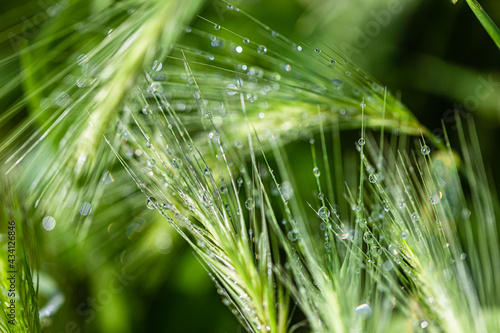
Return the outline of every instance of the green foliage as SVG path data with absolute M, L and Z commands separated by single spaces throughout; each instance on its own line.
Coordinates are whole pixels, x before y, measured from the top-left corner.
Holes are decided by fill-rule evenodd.
M 483 162 L 478 136 L 471 120 L 462 129 L 461 113 L 455 113 L 460 155 L 452 149 L 445 127 L 442 140 L 422 124 L 399 97 L 357 65 L 344 48 L 286 37 L 237 6 L 219 0 L 201 11 L 205 2 L 151 1 L 106 2 L 77 0 L 59 3 L 36 37 L 0 63 L 5 68 L 19 62 L 20 73 L 0 90 L 8 106 L 0 117 L 4 131 L 1 144 L 6 184 L 3 188 L 2 221 L 17 221 L 17 326 L 8 325 L 7 310 L 3 309 L 0 325 L 1 332 L 55 332 L 67 330 L 126 332 L 165 329 L 164 313 L 156 314 L 160 325 L 145 326 L 137 319 L 157 310 L 155 304 L 176 303 L 157 295 L 167 280 L 179 292 L 203 294 L 207 283 L 198 275 L 181 244 L 187 245 L 214 284 L 220 299 L 247 332 L 396 332 L 423 329 L 434 332 L 487 332 L 500 330 L 500 244 L 497 226 L 498 200 Z M 498 29 L 481 9 L 468 2 L 498 45 Z M 1 281 L 2 303 L 11 302 L 5 293 L 10 287 L 5 279 Z M 218 330 L 232 330 L 228 317 L 222 317 Z M 9 225 L 1 224 L 2 245 L 6 244 Z M 0 269 L 5 276 L 8 256 L 0 255 Z M 21 88 L 21 98 L 6 101 Z M 189 284 L 199 284 L 189 292 Z

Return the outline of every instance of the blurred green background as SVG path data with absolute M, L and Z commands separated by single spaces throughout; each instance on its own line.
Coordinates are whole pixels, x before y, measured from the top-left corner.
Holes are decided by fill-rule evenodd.
M 474 117 L 479 134 L 483 155 L 497 183 L 500 177 L 496 171 L 500 162 L 497 147 L 500 142 L 500 52 L 463 0 L 454 5 L 446 0 L 404 0 L 398 1 L 376 0 L 247 0 L 232 3 L 288 38 L 314 46 L 319 42 L 335 46 L 395 92 L 423 124 L 440 136 L 441 121 L 447 126 L 452 142 L 456 142 L 453 111 L 457 109 L 463 118 Z M 65 239 L 65 234 L 72 231 L 55 229 L 49 238 L 46 231 L 39 229 L 39 235 L 45 243 L 42 267 L 47 276 L 42 278 L 46 286 L 52 279 L 66 296 L 66 302 L 53 318 L 46 322 L 46 332 L 131 332 L 240 332 L 244 331 L 223 304 L 209 276 L 197 261 L 188 247 L 167 224 L 152 212 L 145 209 L 139 192 L 131 196 L 129 188 L 134 186 L 126 173 L 118 168 L 112 171 L 113 181 L 106 179 L 105 193 L 99 210 L 94 212 L 94 222 L 84 246 Z M 42 15 L 38 22 L 37 15 L 54 11 L 67 16 L 68 24 L 76 24 L 79 18 L 66 12 L 67 3 L 45 5 L 37 1 L 4 2 L 0 4 L 1 12 L 16 13 L 3 17 L 0 54 L 3 58 L 15 54 L 15 42 L 33 39 L 47 27 Z M 256 32 L 240 24 L 222 2 L 209 2 L 199 14 L 243 35 L 258 37 Z M 25 86 L 13 84 L 12 90 L 0 100 L 0 108 L 4 110 L 23 95 Z M 19 76 L 21 64 L 16 60 L 1 69 L 4 82 L 14 82 Z M 486 0 L 481 3 L 495 22 L 500 23 L 500 1 Z M 82 17 L 112 2 L 78 1 Z M 29 108 L 9 120 L 12 124 L 27 116 Z M 114 207 L 123 199 L 128 205 L 119 204 L 124 211 L 116 212 Z M 115 290 L 117 276 L 121 276 L 123 287 Z M 105 25 L 96 35 L 105 34 L 112 27 Z M 198 19 L 194 19 L 192 26 L 207 27 Z M 12 126 L 7 125 L 0 137 L 5 138 Z M 36 224 L 42 217 L 34 214 L 32 223 Z M 120 271 L 125 265 L 127 273 Z M 126 224 L 121 220 L 128 216 Z

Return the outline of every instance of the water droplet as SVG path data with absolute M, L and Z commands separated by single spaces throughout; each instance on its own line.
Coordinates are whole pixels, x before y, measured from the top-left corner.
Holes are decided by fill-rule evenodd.
M 81 66 L 85 65 L 88 61 L 88 56 L 84 54 L 82 54 L 78 56 L 77 60 L 77 64 L 80 66 Z
M 221 26 L 220 28 L 220 25 L 215 24 L 214 27 L 215 30 L 220 30 Z
M 45 216 L 42 221 L 42 225 L 44 229 L 49 231 L 53 229 L 54 229 L 55 225 L 56 225 L 56 221 L 53 217 L 49 216 Z
M 461 252 L 460 258 L 461 260 L 465 260 L 467 256 L 465 252 L 463 252 L 462 254 Z
M 298 237 L 298 232 L 293 230 L 292 230 L 288 232 L 287 236 L 289 240 L 293 242 L 297 241 Z
M 319 48 L 315 48 L 315 52 L 319 54 L 321 53 L 321 50 Z
M 382 248 L 381 248 L 377 245 L 373 245 L 370 250 L 370 253 L 380 254 L 379 255 L 383 253 Z
M 366 104 L 364 100 L 360 103 L 361 108 L 363 108 L 363 110 L 366 106 Z
M 249 44 L 250 42 L 249 38 L 244 38 L 243 41 L 244 44 Z
M 398 250 L 397 249 L 394 245 L 390 244 L 388 247 L 388 251 L 393 254 L 396 255 L 398 254 Z
M 258 45 L 257 51 L 259 54 L 263 54 L 267 53 L 267 49 L 266 46 L 262 45 L 260 45 L 259 47 Z
M 89 215 L 92 211 L 92 207 L 90 203 L 86 202 L 83 202 L 79 209 L 80 214 L 84 216 L 85 216 Z
M 358 139 L 358 143 L 360 146 L 364 146 L 365 144 L 366 143 L 364 138 L 362 137 Z
M 226 87 L 226 93 L 231 96 L 235 95 L 237 92 L 237 88 L 235 84 L 228 84 Z
M 220 136 L 216 131 L 211 131 L 210 133 L 209 131 L 208 138 L 211 140 L 215 142 L 217 142 L 219 140 Z
M 376 174 L 370 174 L 368 178 L 369 178 L 370 183 L 376 183 L 378 178 L 378 175 Z
M 179 159 L 174 158 L 173 160 L 172 158 L 172 166 L 177 169 L 180 169 L 182 166 L 182 161 Z
M 133 220 L 136 221 L 138 221 L 140 223 L 135 222 L 131 223 L 127 228 L 126 230 L 126 234 L 128 239 L 132 239 L 135 235 L 135 234 L 140 233 L 143 229 L 144 225 L 144 221 L 140 221 L 137 219 Z
M 439 201 L 439 197 L 436 193 L 435 195 L 431 195 L 429 198 L 429 202 L 434 205 L 438 203 Z
M 147 166 L 152 169 L 156 167 L 156 162 L 154 158 L 151 158 L 147 160 Z
M 160 71 L 162 69 L 163 65 L 162 63 L 157 60 L 156 59 L 153 63 L 152 69 L 156 71 Z
M 371 233 L 367 231 L 367 232 L 364 233 L 363 237 L 363 241 L 368 244 L 372 244 L 374 242 L 374 238 L 373 238 Z
M 313 173 L 315 177 L 319 177 L 321 174 L 321 172 L 318 167 L 314 167 L 313 169 Z
M 228 190 L 226 185 L 221 185 L 219 189 L 220 193 L 224 194 L 227 193 L 227 189 Z
M 403 199 L 399 199 L 397 203 L 397 204 L 399 208 L 399 209 L 403 209 L 407 206 L 406 205 Z
M 428 326 L 428 322 L 427 321 L 423 321 L 420 323 L 420 327 L 422 328 L 426 328 Z
M 408 237 L 408 233 L 404 231 L 400 233 L 402 234 L 401 235 L 402 239 L 407 239 Z
M 168 211 L 172 211 L 174 207 L 173 206 L 173 205 L 169 203 L 165 203 L 165 202 L 161 204 L 161 208 L 162 208 Z
M 234 9 L 233 5 L 228 4 L 226 7 L 228 10 L 232 11 Z
M 356 308 L 354 312 L 362 319 L 366 319 L 370 317 L 372 313 L 372 309 L 371 308 L 368 304 L 364 303 L 366 304 L 362 304 L 357 307 Z
M 152 147 L 152 143 L 149 141 L 147 141 L 145 145 L 148 149 L 151 149 Z
M 109 171 L 107 171 L 104 175 L 101 181 L 105 183 L 106 184 L 108 184 L 114 182 L 114 178 L 111 172 Z
M 65 107 L 71 102 L 71 99 L 69 95 L 65 92 L 61 92 L 57 95 L 56 99 L 56 103 L 58 106 Z
M 425 145 L 424 144 L 421 148 L 421 153 L 424 155 L 429 155 L 431 150 L 429 146 Z
M 452 271 L 448 268 L 447 268 L 443 270 L 443 273 L 445 277 L 446 281 L 447 281 L 451 280 L 452 276 Z
M 149 197 L 147 200 L 146 205 L 148 209 L 153 210 L 157 209 L 158 205 L 157 199 L 153 197 Z
M 159 253 L 165 254 L 169 253 L 172 247 L 172 240 L 171 235 L 165 232 L 163 233 L 159 233 L 156 237 L 156 239 L 155 243 Z
M 254 202 L 252 198 L 248 198 L 245 202 L 245 205 L 248 210 L 252 210 L 254 207 Z
M 330 214 L 330 213 L 329 209 L 325 206 L 322 206 L 318 211 L 318 216 L 321 218 L 325 219 L 329 218 Z
M 391 260 L 386 260 L 383 265 L 384 266 L 382 266 L 385 271 L 389 271 L 393 269 L 393 264 Z
M 86 80 L 83 78 L 79 78 L 81 79 L 77 79 L 77 81 L 76 85 L 80 88 L 82 88 L 86 86 Z
M 282 195 L 285 200 L 289 200 L 293 197 L 294 191 L 292 185 L 290 181 L 285 181 L 281 184 L 280 191 Z
M 167 145 L 165 150 L 167 155 L 172 155 L 173 153 L 173 148 Z
M 330 64 L 335 65 L 337 62 L 333 59 L 331 59 L 330 62 Z
M 411 215 L 411 216 L 412 221 L 416 221 L 415 222 L 419 220 L 419 215 L 415 212 L 414 211 Z

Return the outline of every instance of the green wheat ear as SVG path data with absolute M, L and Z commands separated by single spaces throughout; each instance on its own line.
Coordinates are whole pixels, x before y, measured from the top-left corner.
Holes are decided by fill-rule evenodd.
M 191 97 L 198 92 L 196 87 L 186 89 L 181 81 L 163 82 L 161 77 L 175 77 L 179 75 L 190 75 L 194 81 L 199 80 L 201 86 L 213 86 L 211 90 L 199 95 L 189 107 L 210 118 L 209 101 L 224 102 L 223 96 L 230 86 L 237 93 L 235 78 L 250 77 L 254 89 L 244 91 L 244 98 L 252 102 L 262 89 L 269 89 L 269 96 L 261 96 L 249 110 L 249 116 L 265 114 L 267 126 L 278 127 L 281 135 L 289 141 L 319 130 L 317 119 L 327 118 L 326 127 L 336 122 L 340 129 L 359 128 L 362 124 L 359 104 L 366 103 L 364 118 L 365 126 L 396 128 L 405 133 L 431 135 L 399 101 L 384 91 L 384 87 L 334 50 L 326 47 L 322 50 L 299 45 L 281 36 L 264 46 L 223 26 L 211 33 L 205 31 L 219 25 L 202 18 L 203 30 L 193 28 L 181 39 L 185 26 L 197 11 L 201 2 L 185 6 L 168 1 L 161 2 L 136 3 L 133 10 L 126 10 L 127 6 L 111 6 L 66 30 L 58 31 L 68 16 L 62 15 L 47 23 L 47 27 L 37 40 L 19 52 L 25 68 L 23 84 L 28 96 L 10 109 L 5 116 L 10 117 L 24 105 L 30 106 L 31 116 L 22 121 L 0 148 L 2 152 L 8 152 L 8 173 L 16 167 L 25 169 L 25 181 L 20 183 L 29 194 L 28 200 L 55 215 L 77 212 L 78 202 L 88 202 L 97 208 L 102 192 L 96 185 L 80 187 L 74 196 L 68 194 L 77 188 L 73 184 L 96 184 L 113 159 L 102 138 L 112 132 L 116 122 L 129 122 L 128 114 L 120 112 L 124 108 L 140 108 L 147 112 L 156 105 L 155 94 L 167 88 L 172 102 Z M 243 142 L 246 135 L 239 125 L 243 120 L 241 113 L 233 111 L 219 127 L 230 141 Z M 191 132 L 199 132 L 203 127 L 192 127 L 198 122 L 194 113 L 178 113 L 183 125 Z M 238 55 L 234 48 L 242 44 L 244 51 L 240 61 L 247 63 L 260 62 L 260 66 L 249 68 L 246 72 L 231 59 Z M 51 71 L 45 66 L 63 52 L 72 52 L 69 62 L 57 63 Z M 209 42 L 212 37 L 226 48 L 197 49 L 189 45 Z M 108 31 L 107 37 L 97 37 L 93 30 L 102 25 L 103 20 L 115 28 Z M 270 28 L 250 17 L 240 10 L 233 12 L 271 34 Z M 68 14 L 77 11 L 81 3 L 76 3 L 65 9 Z M 144 83 L 150 86 L 143 95 L 137 95 L 137 86 L 142 87 Z M 344 112 L 340 117 L 330 117 L 330 112 L 343 108 Z M 64 206 L 75 207 L 72 212 L 60 210 L 62 200 Z M 90 222 L 78 227 L 85 236 Z M 214 118 L 216 125 L 221 118 L 215 109 Z M 305 114 L 311 114 L 311 120 L 300 119 Z M 187 74 L 184 68 L 188 60 L 189 64 Z M 165 20 L 170 17 L 169 24 L 165 27 Z M 54 54 L 47 52 L 56 46 Z M 281 122 L 284 116 L 290 121 Z M 316 115 L 318 104 L 321 112 Z M 37 169 L 47 170 L 38 174 Z
M 193 2 L 188 6 L 172 1 L 136 2 L 132 7 L 120 5 L 108 7 L 102 13 L 90 15 L 85 22 L 71 23 L 69 29 L 57 30 L 86 2 L 82 1 L 72 4 L 58 17 L 46 24 L 47 33 L 41 33 L 39 39 L 19 52 L 25 66 L 21 76 L 26 76 L 25 85 L 27 96 L 5 113 L 3 117 L 7 119 L 27 104 L 32 107 L 30 116 L 22 121 L 14 132 L 2 145 L 0 150 L 7 155 L 8 173 L 21 163 L 25 167 L 26 183 L 21 185 L 30 193 L 29 200 L 37 205 L 48 206 L 47 210 L 53 208 L 52 203 L 63 201 L 70 205 L 68 191 L 74 188 L 74 184 L 96 184 L 106 170 L 109 160 L 105 156 L 110 154 L 101 136 L 115 126 L 118 111 L 124 98 L 134 89 L 138 77 L 146 64 L 152 63 L 158 44 L 167 45 L 174 43 L 182 32 L 182 28 L 198 10 L 202 1 Z M 96 190 L 95 185 L 89 188 L 82 187 L 78 192 L 76 202 L 89 201 L 97 205 L 99 196 L 99 190 L 94 203 L 92 199 Z M 117 26 L 107 38 L 97 37 L 93 30 L 104 22 Z M 58 60 L 60 54 L 79 50 L 62 63 Z M 58 64 L 48 72 L 46 64 L 53 61 Z M 32 167 L 41 167 L 47 172 L 38 174 Z M 37 131 L 32 131 L 32 125 L 36 125 Z M 2 94 L 8 93 L 8 89 L 3 89 Z M 81 227 L 84 232 L 89 225 Z
M 223 3 L 232 14 L 264 33 L 248 37 L 207 17 L 193 18 L 202 4 L 201 0 L 189 6 L 173 1 L 134 2 L 135 11 L 127 12 L 129 3 L 115 4 L 89 16 L 90 20 L 79 27 L 83 33 L 65 30 L 53 35 L 68 17 L 62 16 L 52 21 L 40 39 L 18 53 L 25 67 L 27 96 L 0 118 L 4 121 L 28 105 L 31 112 L 3 143 L 0 149 L 7 157 L 9 179 L 16 179 L 12 190 L 3 189 L 14 213 L 4 212 L 3 216 L 23 222 L 31 220 L 21 212 L 55 218 L 59 226 L 49 236 L 59 250 L 72 251 L 80 264 L 91 245 L 111 245 L 107 235 L 115 227 L 110 221 L 128 221 L 133 211 L 142 217 L 149 209 L 174 228 L 188 243 L 211 276 L 224 302 L 248 332 L 292 332 L 304 327 L 315 332 L 400 332 L 400 321 L 414 329 L 461 332 L 498 330 L 499 270 L 499 248 L 495 209 L 498 205 L 486 178 L 473 125 L 469 128 L 472 147 L 459 126 L 464 163 L 460 165 L 449 145 L 443 146 L 389 90 L 331 47 L 295 43 L 230 4 Z M 55 254 L 49 246 L 36 253 L 34 230 L 27 222 L 19 227 L 22 280 L 21 330 L 40 332 L 37 286 L 35 258 Z M 156 229 L 151 229 L 131 246 L 139 254 L 126 267 L 154 267 L 155 257 L 144 239 L 154 239 Z M 46 54 L 51 44 L 62 45 L 74 56 L 47 73 L 44 66 L 56 58 Z M 344 130 L 360 131 L 358 138 L 345 149 L 339 140 Z M 91 31 L 104 21 L 117 26 L 104 38 Z M 127 238 L 140 233 L 145 225 L 134 222 L 133 229 L 126 228 Z M 298 156 L 291 143 L 311 150 L 311 156 Z M 412 135 L 422 137 L 414 152 L 408 145 Z M 472 197 L 465 196 L 461 183 L 470 185 Z M 11 330 L 2 311 L 1 330 Z M 295 304 L 304 321 L 294 322 Z M 111 171 L 122 180 L 115 188 Z M 375 138 L 370 129 L 381 130 L 380 140 Z M 16 197 L 22 197 L 29 207 L 21 207 Z M 426 141 L 434 143 L 439 149 L 431 149 Z M 75 11 L 82 0 L 67 11 Z

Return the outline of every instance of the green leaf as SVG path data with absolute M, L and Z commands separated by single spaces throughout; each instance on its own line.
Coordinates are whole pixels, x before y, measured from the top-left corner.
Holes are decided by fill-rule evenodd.
M 474 13 L 488 33 L 495 43 L 500 49 L 500 30 L 498 27 L 489 16 L 478 2 L 477 0 L 466 0 L 468 4 L 471 8 Z

